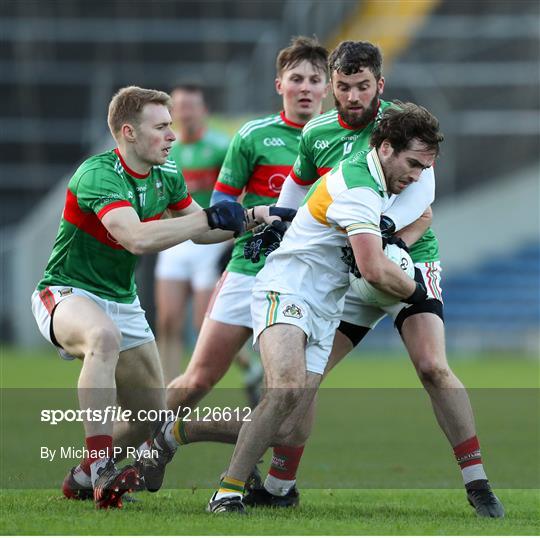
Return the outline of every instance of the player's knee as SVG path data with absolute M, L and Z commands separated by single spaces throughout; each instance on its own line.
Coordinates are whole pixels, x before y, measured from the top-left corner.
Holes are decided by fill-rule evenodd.
M 268 389 L 265 393 L 264 398 L 269 401 L 275 413 L 281 416 L 288 416 L 301 402 L 304 390 L 303 388 L 288 386 L 290 387 Z M 285 435 L 288 432 L 284 432 Z
M 120 351 L 120 346 L 122 338 L 120 331 L 113 325 L 105 326 L 98 326 L 92 327 L 88 332 L 86 340 L 88 351 L 93 352 L 111 354 L 117 355 Z
M 418 362 L 417 369 L 418 374 L 422 382 L 436 387 L 441 386 L 445 386 L 452 375 L 451 371 L 447 364 L 440 364 L 440 362 L 431 358 L 426 358 Z

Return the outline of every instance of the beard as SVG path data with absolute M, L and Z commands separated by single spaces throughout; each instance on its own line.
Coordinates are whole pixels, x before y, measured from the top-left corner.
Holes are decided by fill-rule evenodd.
M 376 94 L 366 109 L 359 115 L 356 113 L 350 112 L 341 105 L 335 96 L 334 97 L 335 106 L 339 114 L 348 125 L 356 129 L 366 125 L 371 122 L 375 115 L 379 104 L 379 95 Z

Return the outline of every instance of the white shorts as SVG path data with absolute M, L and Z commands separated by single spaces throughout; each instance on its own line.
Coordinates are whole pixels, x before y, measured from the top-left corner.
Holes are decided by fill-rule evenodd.
M 159 253 L 155 269 L 155 279 L 189 281 L 194 290 L 203 290 L 212 289 L 219 277 L 218 260 L 227 247 L 227 243 L 203 244 L 196 244 L 188 240 Z
M 251 276 L 238 273 L 225 271 L 216 285 L 214 292 L 209 304 L 206 314 L 210 319 L 224 323 L 242 326 L 252 329 L 253 327 L 251 316 L 251 304 L 252 290 L 255 280 L 255 276 Z
M 263 292 L 258 291 L 253 293 L 251 308 L 251 313 L 253 321 L 253 333 L 254 347 L 258 349 L 258 339 L 261 333 L 268 327 L 275 324 L 286 324 L 298 326 L 306 335 L 307 339 L 305 353 L 307 371 L 323 375 L 332 348 L 335 332 L 339 324 L 339 320 L 328 321 L 314 314 L 311 308 L 303 298 L 292 294 L 281 294 L 273 291 Z
M 85 290 L 67 286 L 51 286 L 40 292 L 35 290 L 31 297 L 33 315 L 38 325 L 39 330 L 46 340 L 55 346 L 63 359 L 71 360 L 75 358 L 52 341 L 51 334 L 51 314 L 58 303 L 74 295 L 86 297 L 94 301 L 113 321 L 121 333 L 122 339 L 119 351 L 124 351 L 155 340 L 154 335 L 145 317 L 145 313 L 140 304 L 138 296 L 132 304 L 119 303 L 103 299 Z
M 349 288 L 345 297 L 345 304 L 342 316 L 342 320 L 355 325 L 373 329 L 386 315 L 390 315 L 394 321 L 401 310 L 410 306 L 410 305 L 401 302 L 387 307 L 379 307 L 363 304 L 360 298 Z M 428 262 L 416 263 L 415 266 L 421 270 L 429 299 L 437 299 L 442 302 L 441 274 L 442 270 L 439 261 L 434 262 Z

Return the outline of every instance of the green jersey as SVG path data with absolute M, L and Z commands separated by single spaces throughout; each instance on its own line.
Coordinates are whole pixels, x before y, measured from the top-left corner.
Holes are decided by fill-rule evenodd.
M 69 182 L 64 209 L 55 243 L 44 276 L 37 286 L 40 291 L 51 285 L 71 286 L 84 289 L 104 299 L 122 303 L 132 303 L 136 297 L 134 271 L 137 257 L 122 247 L 108 232 L 100 220 L 111 210 L 121 207 L 133 207 L 142 222 L 160 219 L 166 209 L 181 210 L 190 205 L 192 201 L 182 176 L 173 160 L 169 159 L 162 165 L 153 167 L 147 175 L 141 175 L 128 168 L 117 149 L 91 157 L 81 164 Z
M 185 143 L 180 141 L 175 142 L 171 149 L 170 156 L 176 163 L 177 167 L 181 170 L 189 191 L 195 201 L 202 207 L 209 207 L 211 194 L 227 151 L 229 140 L 225 135 L 216 131 L 206 130 L 202 137 L 194 142 Z
M 341 117 L 335 109 L 313 119 L 303 129 L 299 147 L 299 153 L 292 170 L 291 175 L 294 181 L 301 185 L 310 185 L 344 159 L 348 158 L 351 154 L 369 148 L 369 142 L 373 129 L 384 111 L 394 104 L 381 100 L 377 112 L 372 121 L 363 127 L 356 129 L 348 125 Z M 430 262 L 439 260 L 438 242 L 432 230 L 428 229 L 425 233 L 410 249 L 410 255 L 414 262 Z
M 283 112 L 248 122 L 237 132 L 230 145 L 215 187 L 217 191 L 238 196 L 244 193 L 243 202 L 244 207 L 250 207 L 275 203 L 279 195 L 283 183 L 289 173 L 297 155 L 302 125 L 291 122 Z M 231 259 L 226 270 L 247 275 L 256 275 L 264 264 L 265 258 L 261 256 L 261 261 L 255 264 L 243 257 L 244 244 L 252 234 L 248 232 L 236 240 Z

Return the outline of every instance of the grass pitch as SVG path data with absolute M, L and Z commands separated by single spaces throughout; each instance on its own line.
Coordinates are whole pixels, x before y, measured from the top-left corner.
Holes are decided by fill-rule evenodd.
M 228 515 L 210 515 L 203 511 L 212 490 L 164 490 L 155 494 L 146 493 L 138 495 L 140 502 L 126 505 L 122 511 L 96 511 L 90 502 L 69 501 L 62 498 L 56 490 L 3 492 L 1 496 L 3 519 L 0 529 L 1 534 L 148 535 L 422 535 L 534 535 L 539 534 L 540 498 L 538 492 L 519 490 L 498 490 L 507 510 L 507 517 L 502 520 L 488 520 L 477 518 L 466 502 L 462 490 L 303 490 L 300 508 L 286 510 L 264 509 L 250 510 L 248 516 Z
M 184 535 L 389 535 L 535 535 L 540 533 L 538 402 L 539 369 L 538 359 L 515 356 L 476 356 L 451 358 L 452 367 L 471 391 L 488 472 L 508 515 L 503 521 L 478 519 L 467 503 L 458 472 L 447 445 L 435 423 L 423 390 L 410 391 L 421 386 L 405 355 L 361 356 L 345 360 L 325 383 L 325 401 L 320 402 L 318 425 L 306 452 L 299 478 L 302 499 L 300 508 L 284 511 L 263 509 L 251 510 L 248 517 L 208 515 L 203 511 L 220 472 L 226 467 L 232 448 L 225 445 L 196 444 L 186 447 L 172 462 L 162 492 L 137 494 L 138 503 L 126 504 L 122 511 L 96 512 L 91 502 L 66 501 L 53 485 L 60 482 L 72 462 L 61 462 L 58 467 L 47 467 L 48 486 L 31 489 L 27 484 L 32 469 L 41 471 L 44 464 L 32 460 L 32 451 L 24 452 L 38 436 L 40 442 L 55 442 L 54 435 L 64 441 L 63 433 L 48 426 L 28 428 L 23 406 L 13 408 L 10 398 L 29 387 L 39 402 L 42 387 L 75 387 L 80 365 L 59 360 L 51 349 L 28 352 L 3 349 L 0 367 L 3 411 L 0 477 L 1 534 Z M 242 375 L 234 368 L 219 386 L 223 388 L 239 387 Z M 21 458 L 10 456 L 8 439 L 13 438 Z M 378 389 L 362 400 L 367 391 L 357 391 L 359 387 Z M 66 433 L 81 441 L 80 428 Z M 386 489 L 375 489 L 381 481 Z

